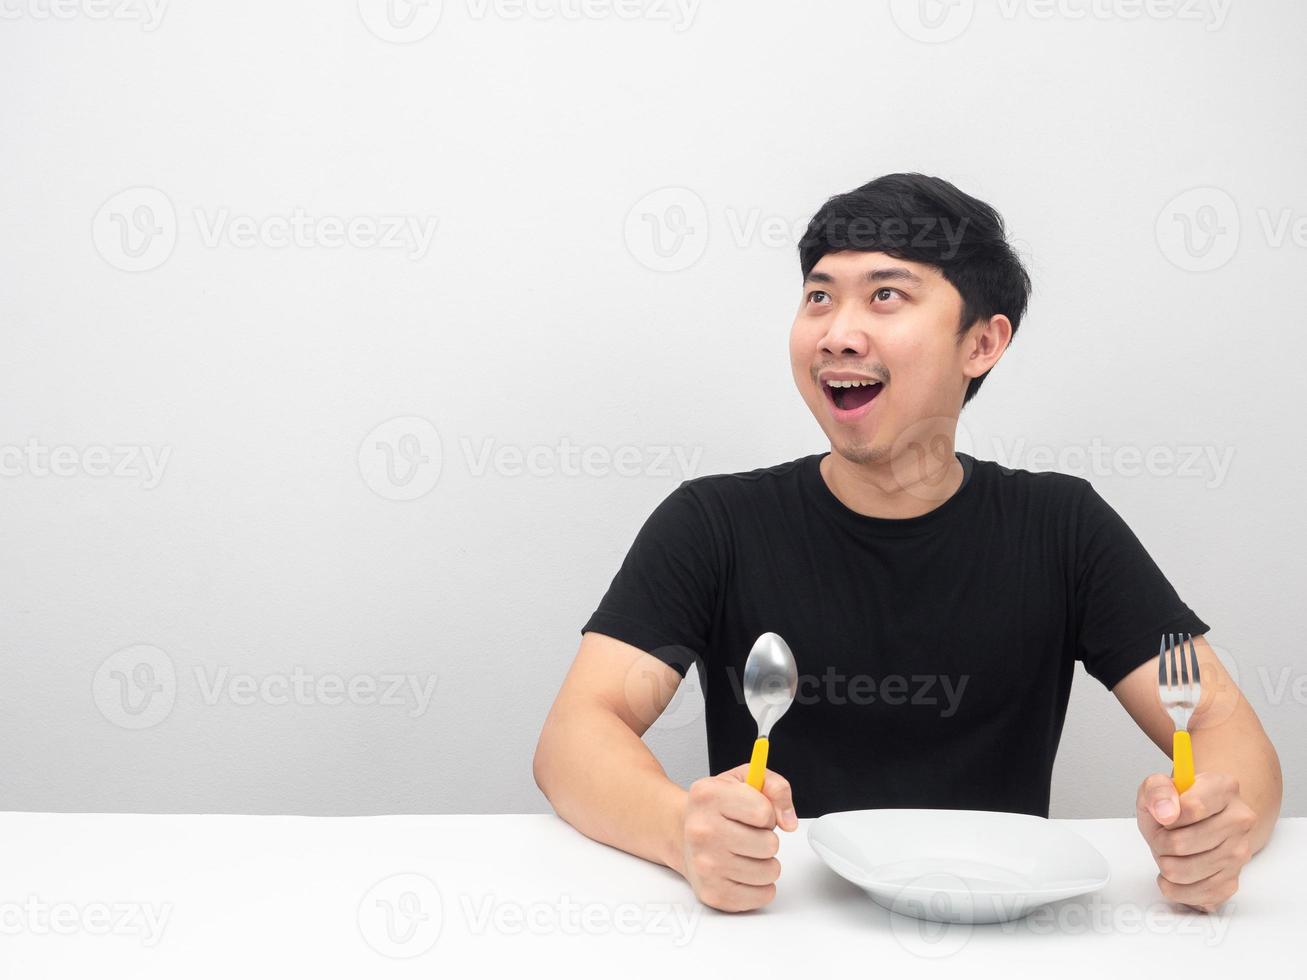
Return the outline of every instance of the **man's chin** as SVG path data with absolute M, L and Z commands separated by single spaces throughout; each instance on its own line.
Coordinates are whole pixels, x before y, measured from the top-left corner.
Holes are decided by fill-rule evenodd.
M 886 462 L 890 455 L 888 447 L 873 443 L 864 443 L 844 441 L 832 441 L 832 450 L 851 463 L 858 465 L 880 465 Z

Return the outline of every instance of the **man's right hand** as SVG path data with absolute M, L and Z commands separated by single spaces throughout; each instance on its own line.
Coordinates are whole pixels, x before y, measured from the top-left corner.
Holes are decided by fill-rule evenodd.
M 747 784 L 748 763 L 734 769 L 696 781 L 690 786 L 682 830 L 683 874 L 702 903 L 727 912 L 747 911 L 767 904 L 775 897 L 776 881 L 782 870 L 776 856 L 781 842 L 774 829 L 778 826 L 792 833 L 798 826 L 789 782 L 778 774 L 766 769 L 762 792 Z

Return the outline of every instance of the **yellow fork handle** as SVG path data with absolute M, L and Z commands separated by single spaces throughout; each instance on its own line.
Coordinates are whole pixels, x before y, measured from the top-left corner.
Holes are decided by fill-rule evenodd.
M 746 782 L 756 790 L 761 790 L 763 786 L 768 755 L 768 738 L 760 737 L 756 740 L 753 750 Z
M 1175 730 L 1173 738 L 1173 781 L 1178 793 L 1182 794 L 1194 784 L 1194 765 L 1190 735 L 1186 730 Z

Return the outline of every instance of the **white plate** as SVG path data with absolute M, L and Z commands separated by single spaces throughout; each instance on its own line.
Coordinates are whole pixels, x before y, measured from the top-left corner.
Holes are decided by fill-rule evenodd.
M 828 813 L 809 825 L 808 839 L 814 850 L 833 871 L 867 891 L 876 903 L 902 914 L 940 922 L 985 923 L 1021 918 L 1045 903 L 1096 891 L 1107 884 L 1111 875 L 1105 858 L 1084 839 L 1064 827 L 1037 816 L 993 811 L 926 809 L 875 809 Z

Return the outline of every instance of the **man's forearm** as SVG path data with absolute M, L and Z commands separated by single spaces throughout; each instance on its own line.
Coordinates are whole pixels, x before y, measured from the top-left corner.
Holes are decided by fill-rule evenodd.
M 1256 823 L 1249 834 L 1254 853 L 1261 850 L 1270 837 L 1280 811 L 1282 796 L 1282 777 L 1278 754 L 1258 723 L 1256 730 L 1234 729 L 1230 726 L 1194 730 L 1191 735 L 1197 772 L 1218 772 L 1233 776 L 1238 780 L 1239 796 L 1256 814 Z
M 597 706 L 571 708 L 566 714 L 549 720 L 542 732 L 534 763 L 535 780 L 559 816 L 590 838 L 683 873 L 682 828 L 688 792 L 670 780 L 643 740 L 613 713 Z

